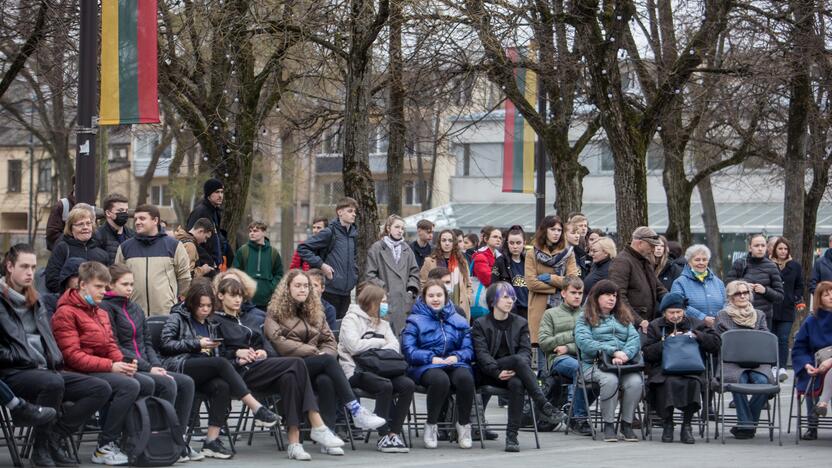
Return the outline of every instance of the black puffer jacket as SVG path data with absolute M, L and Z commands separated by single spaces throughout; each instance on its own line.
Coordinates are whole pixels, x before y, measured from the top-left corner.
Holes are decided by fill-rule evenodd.
M 270 356 L 274 356 L 264 346 L 264 341 L 261 334 L 256 330 L 254 330 L 243 323 L 242 319 L 222 312 L 218 312 L 213 315 L 218 325 L 218 331 L 224 340 L 220 350 L 220 355 L 230 360 L 239 373 L 244 373 L 250 366 L 239 366 L 236 359 L 236 350 L 252 348 L 256 350 L 265 350 Z
M 147 325 L 144 312 L 137 304 L 124 297 L 120 296 L 107 294 L 99 306 L 109 314 L 111 326 L 117 344 L 125 357 L 136 359 L 138 364 L 138 370 L 144 372 L 150 371 L 151 367 L 162 367 L 162 363 L 153 347 L 152 338 Z
M 160 351 L 163 356 L 162 363 L 167 370 L 181 373 L 186 359 L 193 357 L 202 356 L 201 351 L 200 338 L 193 328 L 190 321 L 191 315 L 182 302 L 174 306 L 169 317 L 162 330 Z M 205 322 L 211 339 L 219 337 L 216 322 L 209 317 Z M 219 356 L 218 349 L 213 349 L 211 356 Z
M 753 305 L 755 309 L 762 311 L 766 314 L 768 324 L 771 324 L 773 317 L 773 305 L 782 302 L 784 298 L 784 291 L 783 284 L 779 269 L 773 261 L 766 257 L 756 258 L 749 253 L 746 257 L 741 258 L 734 262 L 725 279 L 726 285 L 732 281 L 741 279 L 750 283 L 763 285 L 765 289 L 764 294 L 754 293 Z
M 803 303 L 803 294 L 804 284 L 801 265 L 796 260 L 789 260 L 780 272 L 783 282 L 784 298 L 782 302 L 774 305 L 774 320 L 783 321 L 794 321 L 796 317 L 796 304 Z
M 529 333 L 528 322 L 518 315 L 510 314 L 506 320 L 511 321 L 508 331 L 504 332 L 498 328 L 493 314 L 489 313 L 474 322 L 471 332 L 471 336 L 475 353 L 477 366 L 480 372 L 493 378 L 499 378 L 499 374 L 503 370 L 497 363 L 495 356 L 499 349 L 502 340 L 507 340 L 507 345 L 510 355 L 516 355 L 528 362 L 529 367 L 531 367 L 531 345 Z
M 102 249 L 94 234 L 87 242 L 80 241 L 71 236 L 64 234 L 61 238 L 54 246 L 45 270 L 46 284 L 47 288 L 50 292 L 57 293 L 62 292 L 60 284 L 60 272 L 66 260 L 71 257 L 75 257 L 82 258 L 87 261 L 96 261 L 106 265 L 110 265 L 109 257 L 104 249 Z
M 659 280 L 664 286 L 669 292 L 672 287 L 673 282 L 680 276 L 682 272 L 684 267 L 679 265 L 671 259 L 668 260 L 663 270 L 657 275 Z
M 586 301 L 593 286 L 598 282 L 604 279 L 607 279 L 609 274 L 609 269 L 612 263 L 612 259 L 608 257 L 600 262 L 593 264 L 590 273 L 584 278 L 584 290 L 583 301 Z
M 109 264 L 113 264 L 119 247 L 121 243 L 118 239 L 117 234 L 109 224 L 106 222 L 98 228 L 94 235 L 102 248 L 107 252 L 109 259 Z M 135 236 L 134 232 L 125 226 L 123 227 L 124 241 Z
M 31 354 L 24 325 L 4 295 L 0 293 L 0 369 L 33 369 L 38 367 L 38 360 Z M 34 311 L 38 333 L 40 334 L 43 346 L 46 353 L 47 368 L 54 370 L 60 370 L 63 366 L 63 359 L 61 351 L 56 342 L 52 333 L 50 321 L 45 309 L 38 301 Z

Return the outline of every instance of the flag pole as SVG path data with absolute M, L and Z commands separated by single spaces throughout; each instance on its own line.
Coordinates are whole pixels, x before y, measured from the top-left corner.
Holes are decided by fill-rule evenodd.
M 542 140 L 542 135 L 538 134 L 535 146 L 536 190 L 535 229 L 539 226 L 545 216 L 546 190 L 545 184 L 546 180 L 546 158 L 544 146 Z M 545 124 L 548 121 L 547 116 L 547 102 L 545 92 L 542 85 L 542 80 L 538 76 L 537 83 L 537 105 L 539 113 Z M 539 56 L 538 63 L 542 63 L 541 58 L 541 52 L 539 51 Z
M 95 152 L 96 142 L 95 130 L 93 126 L 93 116 L 95 108 L 97 79 L 96 74 L 97 69 L 98 35 L 98 2 L 94 0 L 80 0 L 80 34 L 79 57 L 78 100 L 78 128 L 76 132 L 76 157 L 75 198 L 79 202 L 95 205 L 96 195 L 96 156 Z

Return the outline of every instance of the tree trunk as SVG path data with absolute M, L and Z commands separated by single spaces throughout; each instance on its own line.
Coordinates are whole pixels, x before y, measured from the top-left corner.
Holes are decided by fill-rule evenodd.
M 427 205 L 428 209 L 433 206 L 433 200 L 436 166 L 438 160 L 439 146 L 439 137 L 441 117 L 441 111 L 437 103 L 434 109 L 431 152 L 431 162 L 430 171 L 427 183 Z
M 664 152 L 664 168 L 662 172 L 662 181 L 666 195 L 668 215 L 668 226 L 665 235 L 667 239 L 676 241 L 685 246 L 692 244 L 692 238 L 690 221 L 691 209 L 691 198 L 693 187 L 688 181 L 686 174 L 684 153 L 686 149 L 682 143 L 674 140 L 673 134 L 678 129 L 671 128 L 667 129 L 663 126 L 660 133 Z
M 389 108 L 388 112 L 389 142 L 387 157 L 388 200 L 387 209 L 388 214 L 402 214 L 403 163 L 405 154 L 405 91 L 403 81 L 402 34 L 402 25 L 403 21 L 401 0 L 391 0 L 390 5 L 389 34 Z
M 98 148 L 97 152 L 98 158 L 98 167 L 97 172 L 99 180 L 98 182 L 99 192 L 98 196 L 99 206 L 103 206 L 104 199 L 109 193 L 109 188 L 108 184 L 109 178 L 109 132 L 108 127 L 99 127 L 97 145 L 98 143 Z
M 713 194 L 710 176 L 704 178 L 697 186 L 699 193 L 703 211 L 702 217 L 706 233 L 706 243 L 712 250 L 712 257 L 710 263 L 710 267 L 720 278 L 723 274 L 723 252 L 719 229 L 715 200 Z
M 293 137 L 293 132 L 287 130 L 282 137 L 281 152 L 281 194 L 280 205 L 281 209 L 280 250 L 285 272 L 287 271 L 294 252 L 294 237 L 295 215 L 294 205 L 295 183 L 295 172 L 297 157 L 297 149 Z
M 582 211 L 583 179 L 589 172 L 579 161 L 575 153 L 569 145 L 568 132 L 552 132 L 549 137 L 543 140 L 548 156 L 550 166 L 557 169 L 553 171 L 555 190 L 555 209 L 558 216 L 565 221 L 567 216 L 571 213 Z

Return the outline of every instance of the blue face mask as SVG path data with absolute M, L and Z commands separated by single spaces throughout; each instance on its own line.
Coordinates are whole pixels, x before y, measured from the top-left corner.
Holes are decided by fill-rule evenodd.
M 92 295 L 88 294 L 84 294 L 83 298 L 87 304 L 88 303 L 91 306 L 96 306 L 96 303 L 93 298 Z
M 389 311 L 389 307 L 388 303 L 384 302 L 383 301 L 380 305 L 379 312 L 379 317 L 383 318 L 387 316 Z

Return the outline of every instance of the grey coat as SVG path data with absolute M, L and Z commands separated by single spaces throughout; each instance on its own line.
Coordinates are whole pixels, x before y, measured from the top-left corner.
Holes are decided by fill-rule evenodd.
M 392 251 L 382 239 L 372 245 L 368 251 L 368 255 L 366 267 L 366 280 L 386 289 L 389 308 L 389 315 L 388 319 L 395 333 L 399 334 L 404 327 L 408 315 L 413 305 L 414 298 L 418 293 L 420 285 L 420 271 L 414 254 L 410 246 L 406 242 L 402 242 L 402 250 L 399 262 L 395 262 Z
M 724 383 L 739 383 L 739 377 L 743 371 L 752 370 L 762 373 L 769 379 L 769 383 L 774 383 L 770 365 L 762 365 L 752 369 L 744 368 L 732 363 L 725 363 L 723 370 Z M 718 313 L 715 324 L 716 331 L 721 335 L 726 331 L 737 329 L 749 329 L 735 323 L 724 309 Z M 766 314 L 757 309 L 757 322 L 754 329 L 756 330 L 769 331 L 766 322 Z M 720 376 L 717 370 L 717 376 Z

